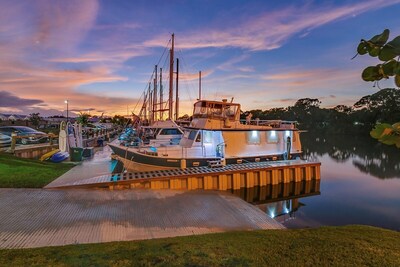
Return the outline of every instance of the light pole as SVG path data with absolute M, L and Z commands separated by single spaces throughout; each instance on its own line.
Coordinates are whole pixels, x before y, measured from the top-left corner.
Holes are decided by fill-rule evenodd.
M 65 100 L 64 102 L 67 106 L 67 123 L 69 120 L 68 107 L 68 100 Z

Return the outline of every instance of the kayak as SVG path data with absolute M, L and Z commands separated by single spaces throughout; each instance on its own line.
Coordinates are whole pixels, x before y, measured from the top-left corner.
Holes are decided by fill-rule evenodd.
M 55 154 L 55 153 L 60 152 L 60 149 L 57 149 L 53 150 L 49 152 L 46 153 L 40 157 L 40 161 L 48 160 L 49 158 Z
M 50 161 L 54 162 L 55 163 L 61 162 L 68 158 L 69 158 L 69 153 L 67 152 L 58 152 L 56 153 L 50 157 Z

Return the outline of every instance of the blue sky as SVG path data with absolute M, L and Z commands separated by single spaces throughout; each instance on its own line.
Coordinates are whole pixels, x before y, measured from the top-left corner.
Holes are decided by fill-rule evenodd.
M 182 63 L 180 67 L 181 75 L 180 85 L 182 113 L 190 113 L 192 104 L 197 97 L 198 82 L 197 78 L 199 69 L 203 74 L 203 98 L 214 100 L 233 97 L 242 104 L 242 110 L 292 106 L 297 99 L 306 97 L 319 98 L 325 108 L 341 104 L 351 105 L 361 97 L 378 91 L 371 84 L 361 81 L 360 74 L 365 66 L 378 64 L 377 60 L 363 56 L 350 61 L 361 38 L 369 38 L 387 28 L 391 29 L 391 39 L 400 34 L 400 0 L 350 1 L 192 1 L 111 1 L 81 0 L 57 1 L 52 0 L 20 1 L 0 0 L 0 113 L 26 113 L 39 112 L 43 115 L 60 115 L 65 109 L 64 99 L 68 99 L 70 109 L 111 115 L 138 112 L 140 97 L 172 33 L 176 36 L 176 54 Z M 381 87 L 393 87 L 393 81 L 381 82 Z

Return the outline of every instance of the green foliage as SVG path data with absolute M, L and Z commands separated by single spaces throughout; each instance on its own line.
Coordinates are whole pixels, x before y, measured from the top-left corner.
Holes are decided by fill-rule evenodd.
M 100 244 L 88 244 L 28 249 L 20 249 L 0 250 L 0 266 L 400 266 L 400 253 L 399 232 L 366 226 L 345 226 L 343 227 L 323 227 L 312 229 L 267 230 L 259 231 L 239 231 L 223 233 L 127 242 L 115 242 Z
M 374 57 L 378 56 L 379 60 L 384 62 L 375 66 L 370 66 L 364 69 L 362 73 L 362 79 L 365 81 L 369 81 L 376 82 L 384 78 L 394 77 L 394 82 L 397 87 L 400 87 L 400 61 L 393 59 L 400 56 L 400 36 L 395 37 L 394 39 L 388 42 L 390 30 L 386 29 L 380 34 L 375 36 L 368 41 L 362 40 L 361 41 L 357 48 L 358 54 L 363 55 L 369 53 L 370 56 Z M 377 139 L 381 142 L 388 145 L 395 145 L 400 149 L 400 135 L 398 130 L 395 125 L 399 125 L 397 123 L 393 125 L 385 123 L 383 124 L 377 124 L 370 134 L 373 138 Z M 359 105 L 369 104 L 368 95 L 365 99 L 361 99 Z M 400 100 L 398 96 L 396 100 Z
M 36 127 L 39 126 L 41 120 L 40 113 L 32 113 L 30 114 L 29 115 L 29 120 L 32 124 L 33 125 Z
M 246 111 L 241 114 L 241 119 L 245 120 L 246 116 L 250 113 L 253 114 L 252 119 L 269 120 L 274 120 L 278 119 L 285 120 L 293 120 L 298 122 L 298 127 L 303 130 L 316 131 L 320 133 L 341 134 L 366 134 L 371 131 L 375 124 L 384 121 L 392 124 L 400 120 L 400 90 L 392 89 L 383 89 L 374 94 L 365 96 L 351 106 L 339 105 L 333 108 L 320 108 L 318 99 L 303 98 L 298 100 L 294 105 L 286 108 L 274 108 L 267 110 L 254 110 Z
M 74 165 L 62 163 L 41 162 L 37 160 L 23 159 L 7 154 L 0 153 L 0 188 L 41 188 L 49 183 L 70 169 Z
M 121 125 L 123 126 L 127 124 L 128 122 L 129 124 L 130 119 L 123 117 L 125 116 L 115 115 L 111 120 L 112 123 L 117 125 Z
M 382 79 L 387 79 L 390 77 L 394 76 L 395 83 L 397 87 L 400 87 L 400 63 L 393 58 L 400 57 L 400 36 L 395 37 L 392 41 L 388 42 L 390 30 L 386 29 L 380 34 L 375 36 L 366 42 L 363 38 L 357 48 L 357 54 L 362 55 L 368 54 L 373 57 L 379 57 L 377 58 L 384 63 L 374 66 L 370 66 L 366 67 L 362 73 L 362 80 L 367 81 L 376 82 Z
M 83 126 L 87 126 L 89 122 L 90 115 L 88 113 L 84 113 L 80 112 L 78 117 L 76 119 L 77 122 L 82 124 Z
M 388 145 L 396 145 L 396 147 L 400 148 L 400 123 L 396 123 L 392 125 L 385 123 L 381 123 L 383 124 L 377 124 L 374 129 L 370 132 L 370 134 L 373 138 L 377 139 L 381 142 Z

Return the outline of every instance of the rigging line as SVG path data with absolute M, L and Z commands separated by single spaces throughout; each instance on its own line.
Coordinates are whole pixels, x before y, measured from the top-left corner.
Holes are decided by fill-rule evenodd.
M 135 111 L 140 101 L 144 96 L 146 91 L 147 91 L 148 85 L 150 83 L 153 81 L 154 73 L 155 75 L 154 70 L 153 70 L 152 74 L 148 82 L 146 83 L 145 88 L 142 92 L 142 93 L 139 99 L 136 103 L 135 107 L 133 111 Z M 172 38 L 171 37 L 167 43 L 167 44 L 164 48 L 164 50 L 157 64 L 158 65 L 160 64 L 161 60 L 165 54 L 165 51 L 166 53 L 168 47 L 172 40 Z M 164 67 L 166 63 L 165 63 L 164 63 L 163 69 Z M 167 56 L 165 60 L 165 61 L 166 62 Z
M 194 101 L 192 99 L 191 89 L 190 87 L 192 83 L 186 79 L 183 79 L 181 83 L 182 84 L 183 84 L 186 90 L 185 90 L 189 98 L 190 102 Z M 185 72 L 189 74 L 189 72 L 187 70 L 186 65 L 183 60 L 183 64 L 181 64 L 182 74 L 186 73 Z
M 143 96 L 144 98 L 144 91 L 143 91 L 138 101 L 137 101 L 135 106 L 132 112 L 135 113 L 137 107 L 139 103 L 142 98 Z
M 185 59 L 183 55 L 183 53 L 181 49 L 180 49 L 176 52 L 180 54 L 182 69 L 183 69 L 182 73 L 185 73 L 185 70 L 189 75 L 191 71 L 187 64 Z M 192 101 L 192 94 L 191 96 L 192 91 L 194 91 L 197 89 L 194 89 L 193 81 L 190 81 L 186 80 L 185 83 L 186 91 L 188 92 L 189 98 L 192 103 L 193 99 Z M 193 73 L 195 73 L 194 70 Z
M 170 38 L 166 46 L 165 47 L 163 52 L 159 60 L 158 61 L 157 65 L 159 65 L 161 61 L 161 59 L 162 59 L 164 55 L 167 50 L 167 47 L 168 49 L 170 42 L 171 44 L 171 40 Z

